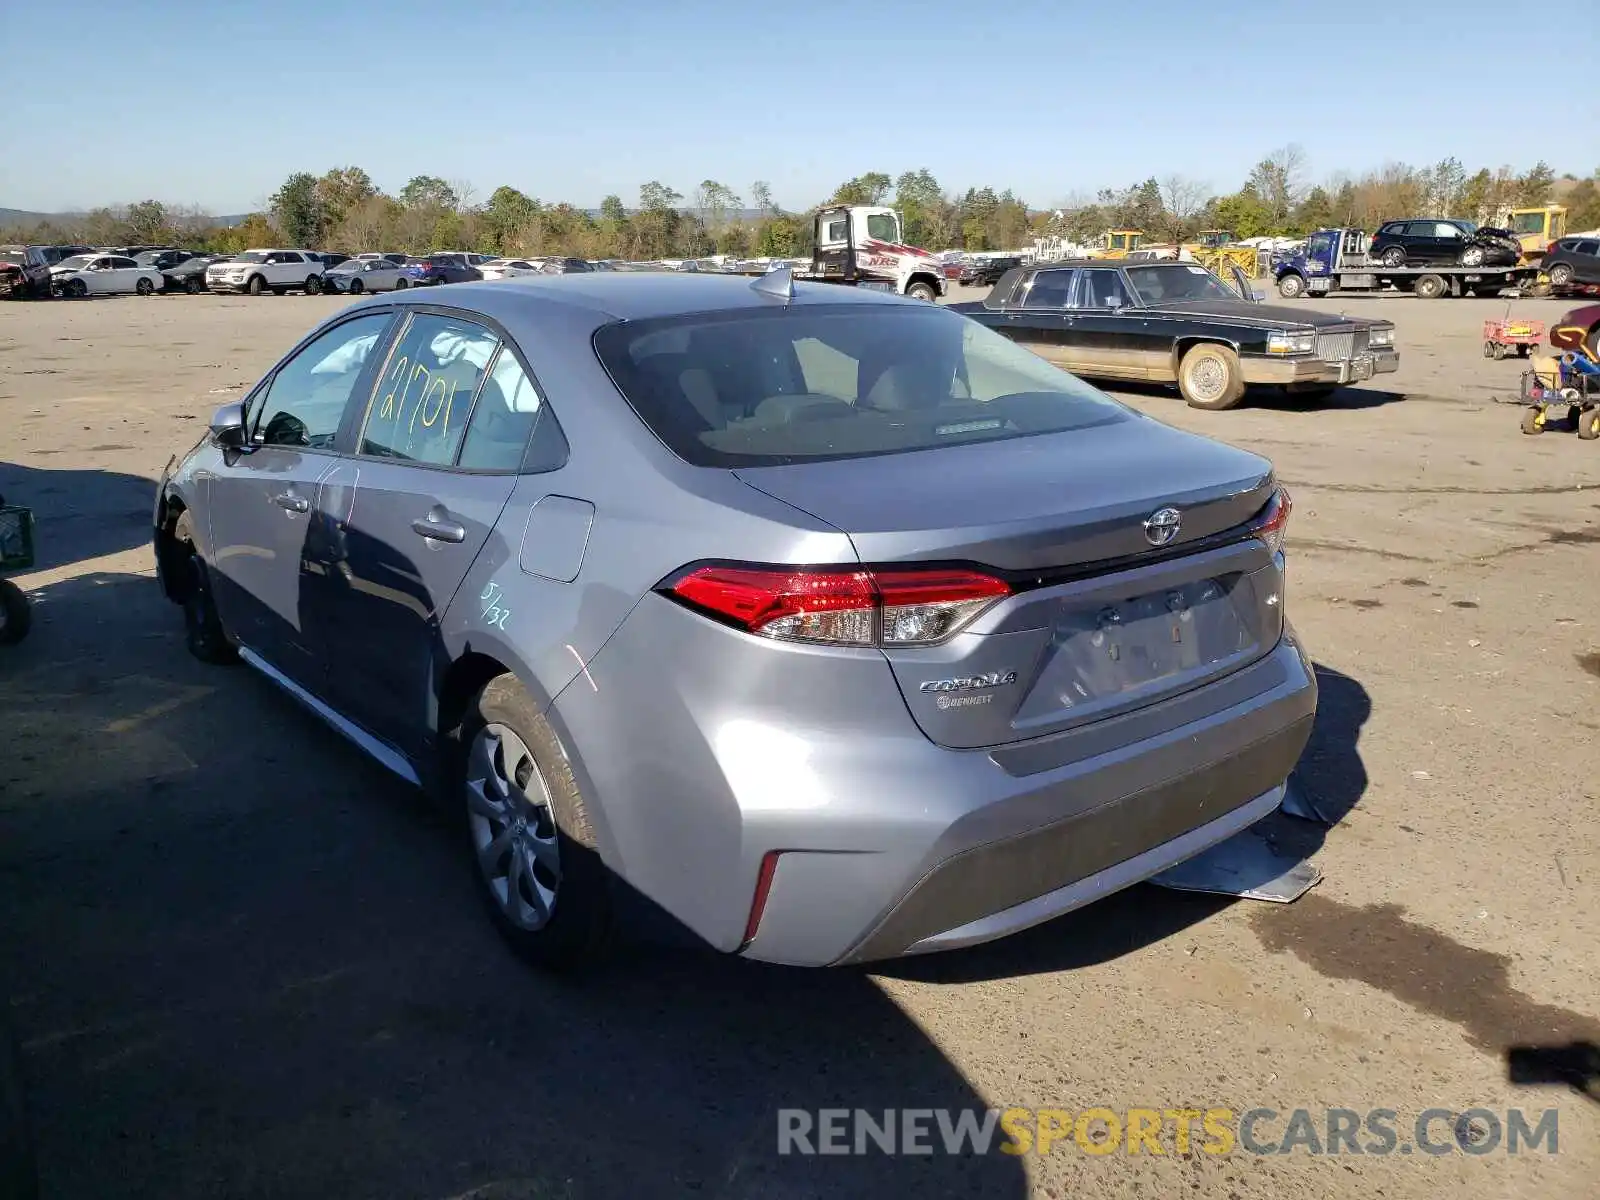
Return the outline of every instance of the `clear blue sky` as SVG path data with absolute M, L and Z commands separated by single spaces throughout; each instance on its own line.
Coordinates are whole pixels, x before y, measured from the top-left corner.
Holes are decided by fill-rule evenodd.
M 1519 8 L 1481 0 L 1295 5 L 1240 0 L 1121 3 L 1032 0 L 746 0 L 525 0 L 0 0 L 0 206 L 52 211 L 153 198 L 229 213 L 257 209 L 288 173 L 355 163 L 391 192 L 419 172 L 472 181 L 481 199 L 503 182 L 543 199 L 594 206 L 609 192 L 636 203 L 639 183 L 656 177 L 685 194 L 711 176 L 748 198 L 751 180 L 766 179 L 783 206 L 805 208 L 860 171 L 929 168 L 947 189 L 1007 185 L 1035 207 L 1173 170 L 1231 191 L 1263 152 L 1292 141 L 1305 147 L 1311 177 L 1455 155 L 1469 167 L 1549 160 L 1558 171 L 1586 173 L 1600 166 L 1600 106 L 1594 85 L 1551 68 L 1600 61 L 1600 37 L 1574 6 Z

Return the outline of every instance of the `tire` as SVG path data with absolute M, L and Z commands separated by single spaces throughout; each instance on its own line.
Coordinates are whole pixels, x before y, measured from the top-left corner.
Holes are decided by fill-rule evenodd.
M 1403 247 L 1397 246 L 1390 246 L 1382 253 L 1380 261 L 1385 266 L 1391 268 L 1403 267 L 1406 262 L 1406 253 Z
M 1540 408 L 1530 408 L 1525 411 L 1520 424 L 1521 432 L 1526 435 L 1536 435 L 1543 432 L 1545 425 L 1544 409 Z
M 1485 341 L 1483 348 L 1483 356 L 1487 359 L 1493 359 L 1497 357 L 1497 344 L 1491 341 Z
M 1178 368 L 1178 386 L 1183 397 L 1191 407 L 1212 411 L 1219 411 L 1231 408 L 1238 404 L 1245 394 L 1245 385 L 1237 355 L 1231 348 L 1211 343 L 1202 343 L 1191 347 L 1184 355 Z
M 1469 246 L 1463 250 L 1460 256 L 1459 265 L 1467 267 L 1482 267 L 1485 260 L 1485 252 L 1482 246 Z
M 1566 287 L 1572 282 L 1574 271 L 1570 264 L 1564 263 L 1558 263 L 1551 267 L 1547 273 L 1552 287 Z
M 1278 289 L 1282 298 L 1293 299 L 1302 296 L 1306 290 L 1306 280 L 1298 274 L 1291 273 L 1285 275 L 1279 280 Z
M 27 634 L 31 626 L 31 606 L 25 593 L 13 581 L 0 579 L 0 644 L 8 645 L 20 642 Z
M 86 283 L 79 278 L 68 282 L 64 289 L 65 294 L 73 298 L 80 299 L 87 297 L 88 291 Z
M 360 279 L 352 279 L 348 286 L 348 293 L 352 295 L 359 295 L 364 289 L 364 285 Z
M 189 295 L 199 294 L 202 289 L 202 285 L 198 278 L 192 276 L 184 282 L 184 291 Z
M 1583 440 L 1595 440 L 1600 439 L 1600 407 L 1587 409 L 1581 413 L 1576 423 L 1578 437 Z
M 261 296 L 266 289 L 265 279 L 259 275 L 252 275 L 249 280 L 246 286 L 246 290 L 250 296 Z
M 497 930 L 519 956 L 540 968 L 571 972 L 599 960 L 605 953 L 613 924 L 609 888 L 585 802 L 559 739 L 515 676 L 503 675 L 489 682 L 475 697 L 454 740 L 458 762 L 453 776 L 466 827 L 464 840 L 479 893 Z
M 312 275 L 305 280 L 304 289 L 305 294 L 313 296 L 318 295 L 323 291 L 323 283 L 320 276 Z
M 395 284 L 395 290 L 405 290 L 409 285 L 409 281 L 405 278 L 398 278 Z
M 190 653 L 201 662 L 216 665 L 231 663 L 237 658 L 237 651 L 225 631 L 215 606 L 207 567 L 196 546 L 192 518 L 187 511 L 179 516 L 173 530 L 173 561 L 178 570 L 186 573 L 182 603 L 183 607 L 186 645 Z
M 905 295 L 910 298 L 933 303 L 937 298 L 937 292 L 932 286 L 924 282 L 917 282 L 910 285 L 907 289 Z
M 1415 294 L 1420 298 L 1428 299 L 1441 297 L 1447 293 L 1448 287 L 1443 277 L 1435 274 L 1426 274 L 1417 278 L 1415 286 Z
M 136 291 L 138 295 L 146 297 L 153 295 L 156 289 L 151 281 L 147 277 L 142 277 L 136 281 Z

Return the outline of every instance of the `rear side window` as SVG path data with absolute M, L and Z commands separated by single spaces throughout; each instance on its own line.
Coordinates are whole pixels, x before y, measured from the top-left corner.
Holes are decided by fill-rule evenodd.
M 1023 306 L 1027 308 L 1043 308 L 1058 309 L 1063 308 L 1069 303 L 1073 273 L 1069 270 L 1045 270 L 1035 274 L 1023 300 Z
M 483 326 L 453 316 L 415 313 L 392 351 L 370 403 L 359 448 L 361 454 L 440 465 L 453 465 L 464 434 L 474 395 L 499 345 L 497 337 Z
M 1600 253 L 1600 240 L 1585 240 L 1577 243 L 1574 248 L 1577 253 L 1594 256 Z
M 673 452 L 692 464 L 713 467 L 755 466 L 898 453 L 964 443 L 1031 436 L 1132 419 L 1127 410 L 1102 393 L 972 320 L 933 306 L 849 304 L 749 310 L 613 324 L 595 334 L 596 354 L 636 413 Z
M 509 348 L 502 348 L 481 388 L 472 410 L 458 466 L 482 470 L 515 471 L 520 467 L 529 436 L 543 411 L 543 399 Z

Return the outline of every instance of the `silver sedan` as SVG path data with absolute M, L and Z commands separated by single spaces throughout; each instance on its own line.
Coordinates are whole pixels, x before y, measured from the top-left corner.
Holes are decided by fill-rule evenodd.
M 401 265 L 384 259 L 355 260 L 351 259 L 329 270 L 324 277 L 324 286 L 331 290 L 352 294 L 405 289 L 411 284 Z

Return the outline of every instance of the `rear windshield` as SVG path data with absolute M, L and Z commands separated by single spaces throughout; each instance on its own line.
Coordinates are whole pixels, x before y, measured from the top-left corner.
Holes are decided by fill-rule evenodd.
M 1131 419 L 1129 409 L 966 317 L 929 305 L 829 305 L 676 317 L 608 325 L 594 335 L 597 355 L 635 411 L 668 447 L 691 464 L 716 467 L 759 466 L 899 453 L 942 446 L 1032 436 Z

